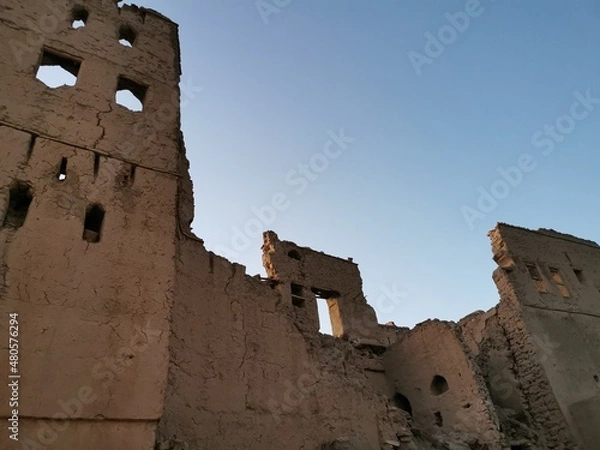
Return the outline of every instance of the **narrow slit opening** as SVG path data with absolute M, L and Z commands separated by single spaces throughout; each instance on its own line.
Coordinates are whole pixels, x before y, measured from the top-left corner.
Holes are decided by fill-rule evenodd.
M 65 157 L 61 158 L 61 160 L 59 170 L 57 176 L 58 181 L 62 182 L 66 180 L 67 176 L 67 159 L 68 158 Z
M 97 177 L 99 172 L 100 164 L 100 156 L 98 153 L 94 153 L 94 166 L 93 171 L 94 177 Z
M 29 161 L 33 153 L 34 148 L 36 143 L 37 137 L 37 135 L 33 134 L 31 134 L 31 136 L 28 150 L 27 155 L 27 160 Z

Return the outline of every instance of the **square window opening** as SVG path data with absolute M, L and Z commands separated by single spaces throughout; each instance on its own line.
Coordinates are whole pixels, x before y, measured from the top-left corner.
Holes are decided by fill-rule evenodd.
M 130 111 L 139 112 L 143 111 L 145 98 L 147 93 L 147 86 L 144 86 L 129 79 L 123 77 L 119 77 L 117 88 L 116 97 L 115 96 L 116 103 L 130 110 Z
M 131 26 L 127 25 L 122 25 L 119 29 L 119 43 L 126 47 L 133 47 L 134 44 L 137 37 L 137 33 L 135 31 Z
M 75 86 L 81 65 L 81 61 L 70 58 L 48 50 L 44 50 L 42 56 L 41 61 L 36 74 L 36 78 L 47 86 L 54 89 L 65 86 Z
M 81 28 L 86 26 L 89 16 L 89 12 L 82 6 L 78 5 L 73 8 L 72 13 L 72 28 L 75 29 Z

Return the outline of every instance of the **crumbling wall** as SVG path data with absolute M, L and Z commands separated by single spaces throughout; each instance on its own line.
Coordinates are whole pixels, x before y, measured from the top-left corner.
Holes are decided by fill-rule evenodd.
M 264 239 L 263 252 L 263 262 L 268 276 L 278 282 L 278 289 L 287 304 L 293 306 L 292 310 L 300 327 L 307 332 L 314 333 L 319 331 L 319 321 L 317 309 L 317 297 L 327 302 L 333 334 L 337 337 L 376 344 L 381 343 L 388 343 L 382 336 L 374 310 L 367 302 L 362 291 L 362 281 L 357 265 L 350 260 L 344 260 L 304 247 L 300 247 L 288 241 L 281 241 L 274 232 L 267 232 Z
M 500 267 L 493 274 L 502 299 L 498 309 L 498 318 L 505 332 L 514 356 L 516 373 L 525 395 L 531 417 L 537 424 L 537 429 L 546 436 L 548 448 L 595 448 L 600 439 L 595 419 L 600 415 L 600 397 L 597 379 L 600 368 L 600 354 L 596 345 L 600 332 L 600 295 L 598 291 L 600 284 L 597 272 L 600 261 L 600 248 L 597 244 L 548 230 L 532 231 L 500 224 L 491 234 L 494 256 Z
M 201 242 L 184 237 L 180 242 L 180 254 L 178 261 L 176 299 L 172 319 L 171 366 L 165 412 L 161 426 L 161 440 L 172 441 L 181 440 L 194 449 L 211 448 L 266 449 L 295 448 L 318 449 L 324 444 L 343 438 L 359 443 L 361 449 L 393 448 L 384 444 L 386 439 L 396 439 L 388 410 L 387 400 L 375 392 L 364 371 L 375 364 L 348 342 L 318 333 L 308 334 L 296 322 L 287 298 L 279 293 L 276 280 L 262 280 L 247 276 L 243 266 L 233 264 L 205 250 Z
M 168 363 L 168 318 L 173 299 L 177 189 L 179 176 L 175 173 L 179 144 L 178 80 L 179 70 L 176 42 L 177 26 L 154 13 L 130 7 L 119 9 L 113 1 L 90 0 L 70 1 L 3 0 L 0 6 L 0 149 L 0 303 L 1 361 L 8 361 L 7 340 L 8 313 L 18 313 L 20 354 L 19 443 L 9 441 L 6 425 L 0 431 L 1 448 L 69 449 L 73 448 L 153 449 L 157 419 L 162 415 Z M 60 63 L 77 73 L 76 85 L 51 89 L 35 77 L 40 65 Z M 115 94 L 123 77 L 144 89 L 144 112 L 135 113 L 115 103 Z M 121 26 L 134 33 L 132 48 L 119 45 Z M 5 425 L 12 413 L 6 401 L 0 403 L 0 415 Z M 73 19 L 86 16 L 84 28 L 72 29 Z M 8 365 L 1 364 L 0 378 L 8 380 Z M 31 202 L 21 201 L 25 192 Z M 164 114 L 168 106 L 173 114 Z
M 179 123 L 179 52 L 176 25 L 153 11 L 129 6 L 119 8 L 114 0 L 4 0 L 0 6 L 0 90 L 0 316 L 18 313 L 21 356 L 18 370 L 27 382 L 20 385 L 20 438 L 31 449 L 175 449 L 230 448 L 377 449 L 486 448 L 595 449 L 600 438 L 596 422 L 600 412 L 600 351 L 597 344 L 600 328 L 600 248 L 594 243 L 547 230 L 534 232 L 500 224 L 491 234 L 495 259 L 500 267 L 493 273 L 502 299 L 498 307 L 466 318 L 458 325 L 433 320 L 411 331 L 377 323 L 375 311 L 366 303 L 357 264 L 284 241 L 271 231 L 265 234 L 262 257 L 269 279 L 246 276 L 244 267 L 210 253 L 189 229 L 193 216 L 193 196 Z M 61 66 L 77 78 L 74 86 L 51 88 L 35 78 L 40 66 Z M 320 335 L 316 301 L 328 301 L 334 337 Z M 116 103 L 116 92 L 127 88 L 141 103 L 142 112 L 134 112 Z M 5 401 L 0 406 L 0 419 L 13 415 Z M 0 378 L 8 379 L 9 366 L 1 365 Z M 8 362 L 6 339 L 0 357 Z M 10 443 L 4 426 L 0 440 Z M 76 19 L 85 25 L 77 30 L 72 25 Z
M 469 351 L 461 336 L 460 329 L 456 324 L 437 321 L 428 321 L 416 327 L 387 349 L 385 356 L 385 368 L 394 390 L 394 397 L 398 406 L 408 412 L 414 419 L 415 427 L 443 442 L 451 442 L 454 438 L 459 442 L 465 442 L 475 448 L 486 445 L 491 449 L 501 449 L 504 444 L 503 437 L 499 429 L 499 423 L 486 387 L 478 368 L 470 358 Z
M 544 430 L 536 426 L 529 403 L 529 395 L 533 390 L 527 381 L 521 382 L 521 373 L 516 363 L 515 353 L 520 354 L 520 350 L 511 348 L 512 343 L 507 336 L 507 331 L 502 325 L 500 319 L 505 313 L 504 308 L 499 312 L 499 307 L 494 307 L 490 311 L 474 313 L 459 322 L 464 337 L 486 382 L 496 412 L 499 418 L 502 430 L 511 448 L 547 448 Z M 515 325 L 508 321 L 509 326 Z

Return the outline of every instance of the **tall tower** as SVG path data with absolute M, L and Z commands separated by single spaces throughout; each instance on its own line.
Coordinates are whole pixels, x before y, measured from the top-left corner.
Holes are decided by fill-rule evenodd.
M 173 296 L 178 170 L 180 152 L 179 87 L 180 71 L 177 26 L 153 11 L 127 6 L 119 7 L 114 0 L 3 0 L 0 6 L 0 184 L 0 384 L 1 448 L 47 449 L 154 449 L 154 430 L 162 411 L 168 364 L 169 317 Z M 51 87 L 56 79 L 40 81 L 46 70 L 61 69 L 74 80 L 70 85 Z M 117 103 L 117 92 L 127 93 L 139 102 L 141 111 L 133 111 Z M 14 410 L 18 410 L 18 443 L 6 424 L 14 425 Z M 9 318 L 18 326 L 18 334 L 9 346 Z M 15 408 L 5 399 L 16 392 Z M 18 379 L 8 391 L 7 383 Z

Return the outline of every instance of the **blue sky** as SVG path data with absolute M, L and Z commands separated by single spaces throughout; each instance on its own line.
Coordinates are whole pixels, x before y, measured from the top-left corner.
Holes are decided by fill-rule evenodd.
M 378 310 L 379 321 L 410 326 L 432 317 L 456 320 L 477 309 L 489 309 L 499 298 L 491 277 L 494 266 L 486 233 L 499 221 L 532 228 L 547 227 L 598 241 L 598 122 L 600 118 L 600 60 L 596 46 L 600 40 L 600 7 L 594 1 L 452 1 L 264 0 L 261 14 L 255 0 L 139 0 L 136 4 L 158 10 L 180 24 L 184 83 L 204 89 L 183 108 L 183 128 L 195 186 L 196 210 L 194 229 L 209 248 L 247 266 L 249 274 L 261 273 L 261 237 L 253 237 L 257 218 L 252 208 L 268 210 L 275 194 L 279 210 L 261 219 L 264 229 L 274 229 L 281 238 L 343 257 L 352 256 L 360 266 L 367 298 Z M 343 130 L 343 148 L 327 143 Z M 249 239 L 235 248 L 237 229 Z M 307 164 L 311 171 L 302 176 L 300 164 Z

